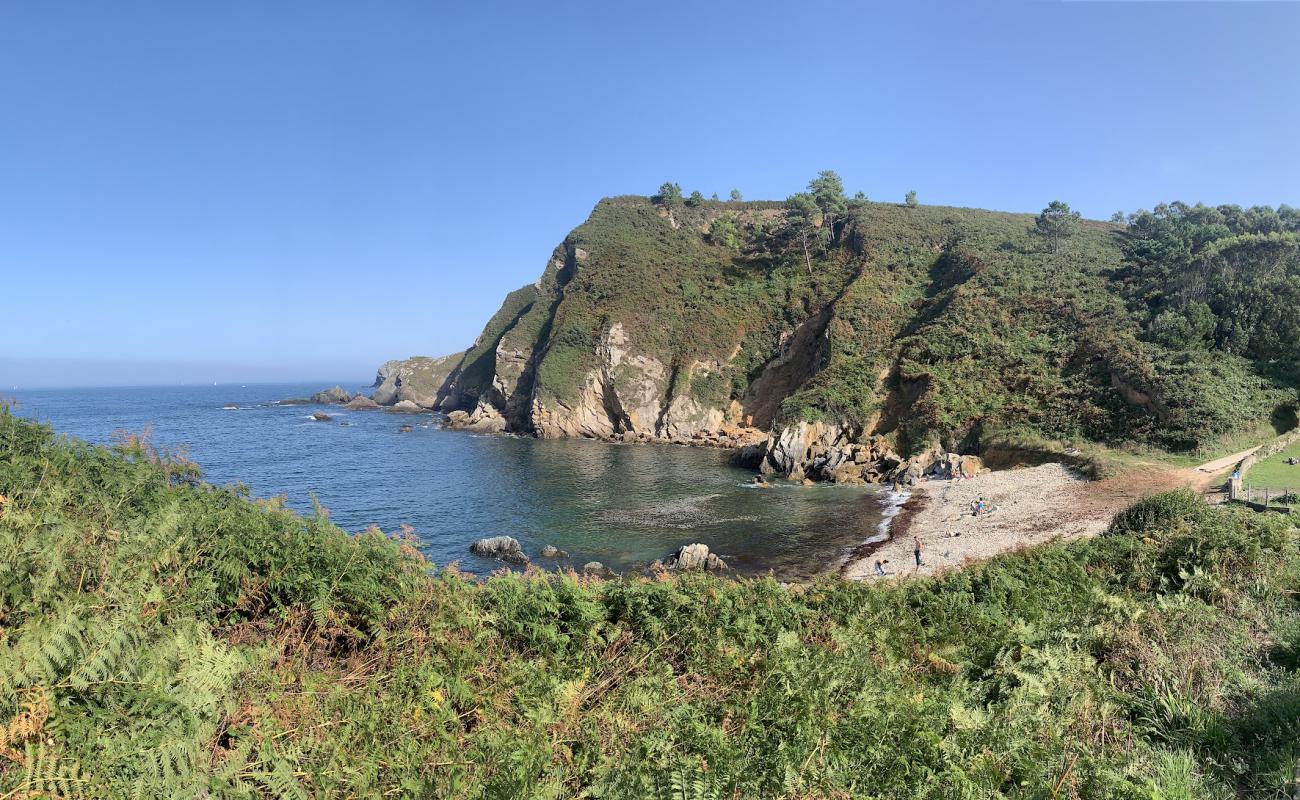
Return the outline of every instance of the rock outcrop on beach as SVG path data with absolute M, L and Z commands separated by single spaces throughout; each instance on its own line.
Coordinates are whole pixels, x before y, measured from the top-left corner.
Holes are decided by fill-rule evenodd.
M 709 571 L 722 571 L 728 569 L 727 564 L 718 556 L 710 551 L 707 545 L 700 543 L 692 543 L 681 547 L 673 553 L 668 555 L 660 562 L 663 567 L 667 569 L 687 570 L 698 569 Z

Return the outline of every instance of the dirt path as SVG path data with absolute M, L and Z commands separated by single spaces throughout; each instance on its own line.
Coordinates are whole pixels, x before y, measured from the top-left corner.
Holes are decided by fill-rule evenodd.
M 1185 469 L 1150 462 L 1135 464 L 1118 476 L 1091 482 L 1064 465 L 1056 464 L 986 473 L 972 479 L 928 481 L 913 491 L 895 523 L 892 538 L 873 549 L 859 549 L 840 570 L 849 579 L 877 579 L 874 562 L 881 561 L 890 575 L 929 575 L 953 569 L 1005 552 L 1048 542 L 1097 535 L 1106 529 L 1114 515 L 1145 496 L 1186 486 L 1206 493 L 1223 474 L 1256 448 Z M 975 517 L 970 506 L 980 498 L 997 508 L 993 513 Z M 915 565 L 916 538 L 920 540 L 922 565 Z

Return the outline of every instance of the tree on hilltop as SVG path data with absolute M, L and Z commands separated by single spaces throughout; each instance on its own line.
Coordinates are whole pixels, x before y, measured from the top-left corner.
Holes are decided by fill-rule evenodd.
M 702 205 L 706 200 L 700 191 L 697 190 L 692 192 L 687 200 L 687 204 L 694 207 Z
M 905 196 L 905 204 L 909 207 L 916 207 L 918 204 L 916 190 L 909 190 Z
M 823 170 L 809 183 L 807 191 L 791 195 L 786 202 L 786 218 L 800 240 L 809 274 L 812 275 L 811 252 L 814 246 L 826 247 L 833 241 L 835 228 L 847 211 L 847 199 L 844 194 L 842 179 L 833 170 Z
M 1037 216 L 1034 227 L 1030 230 L 1050 243 L 1052 253 L 1058 252 L 1060 241 L 1074 234 L 1081 216 L 1079 212 L 1071 210 L 1067 203 L 1054 200 Z
M 730 192 L 729 199 L 734 202 L 738 202 L 743 199 L 741 193 L 739 189 L 733 188 Z
M 843 214 L 847 208 L 847 199 L 844 193 L 843 183 L 838 174 L 831 170 L 822 170 L 808 185 L 808 190 L 826 220 L 828 226 L 833 224 L 838 216 Z
M 660 187 L 657 194 L 652 199 L 656 203 L 669 208 L 672 208 L 681 204 L 683 198 L 681 188 L 679 184 L 672 182 L 665 182 Z

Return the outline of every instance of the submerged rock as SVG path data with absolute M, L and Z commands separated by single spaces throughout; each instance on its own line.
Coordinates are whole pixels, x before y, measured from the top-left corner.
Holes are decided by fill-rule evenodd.
M 568 558 L 569 556 L 567 552 L 556 547 L 548 544 L 541 549 L 540 556 L 544 558 L 554 559 L 559 558 Z
M 663 559 L 662 563 L 665 568 L 682 570 L 695 569 L 703 569 L 709 571 L 719 571 L 728 569 L 727 564 L 718 556 L 711 552 L 707 545 L 700 543 L 693 543 L 683 546 Z
M 517 564 L 526 564 L 530 561 L 524 553 L 518 540 L 509 536 L 497 536 L 479 539 L 470 546 L 470 551 L 476 555 L 486 558 L 494 558 Z

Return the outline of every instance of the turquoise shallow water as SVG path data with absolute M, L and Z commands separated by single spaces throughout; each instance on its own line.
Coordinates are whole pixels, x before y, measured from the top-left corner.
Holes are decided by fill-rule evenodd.
M 315 384 L 36 390 L 14 391 L 20 414 L 53 424 L 56 430 L 97 443 L 110 443 L 115 430 L 139 431 L 151 424 L 156 445 L 185 446 L 213 483 L 244 482 L 259 498 L 285 492 L 292 507 L 309 511 L 313 493 L 340 526 L 356 532 L 374 523 L 389 532 L 406 523 L 414 528 L 428 556 L 440 565 L 458 561 L 463 569 L 482 573 L 502 565 L 471 556 L 467 546 L 480 536 L 515 535 L 533 557 L 547 543 L 568 551 L 577 564 L 596 559 L 617 570 L 634 569 L 688 542 L 705 542 L 742 573 L 772 572 L 783 578 L 803 577 L 838 565 L 848 550 L 877 533 L 884 514 L 884 495 L 874 488 L 782 485 L 767 490 L 744 487 L 752 473 L 729 466 L 725 451 L 664 445 L 619 445 L 590 441 L 550 441 L 439 430 L 432 415 L 411 416 L 324 408 L 335 420 L 326 424 L 309 419 L 316 406 L 278 406 L 276 400 L 307 395 L 322 387 Z

